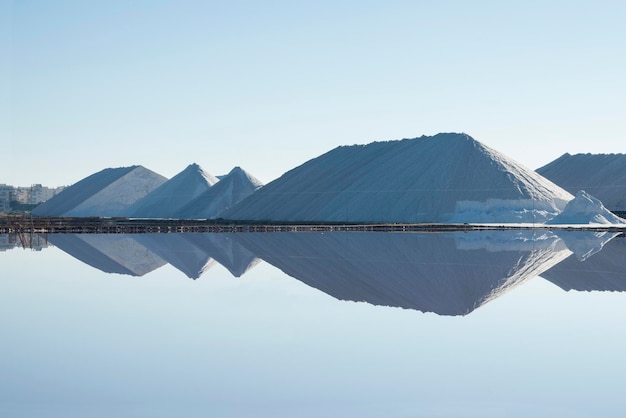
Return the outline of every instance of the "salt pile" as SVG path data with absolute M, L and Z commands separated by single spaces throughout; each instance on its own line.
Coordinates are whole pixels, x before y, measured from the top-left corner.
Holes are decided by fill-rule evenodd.
M 218 179 L 206 172 L 198 164 L 191 164 L 184 170 L 138 201 L 131 207 L 125 211 L 125 216 L 140 218 L 173 218 L 177 217 L 177 212 L 183 207 L 203 193 L 210 189 L 214 184 L 218 182 Z
M 130 166 L 132 167 L 108 168 L 89 176 L 66 188 L 62 192 L 35 208 L 32 213 L 35 216 L 100 216 L 104 217 L 117 216 L 140 199 L 166 182 L 166 178 L 141 166 Z
M 544 222 L 556 216 L 573 196 L 541 176 L 464 134 L 450 133 L 412 139 L 339 147 L 288 172 L 222 214 L 223 218 L 237 220 L 356 222 L 471 222 L 475 223 L 498 222 Z
M 626 154 L 581 154 L 571 155 L 567 153 L 548 164 L 536 170 L 540 174 L 567 190 L 573 194 L 580 190 L 584 190 L 591 195 L 601 200 L 606 208 L 613 211 L 626 211 Z
M 259 180 L 239 167 L 235 167 L 227 175 L 223 177 L 212 187 L 187 204 L 176 213 L 176 217 L 183 219 L 208 219 L 215 218 L 224 211 L 253 193 L 264 185 Z
M 625 224 L 626 221 L 615 215 L 605 208 L 599 200 L 581 190 L 576 195 L 576 197 L 567 204 L 562 213 L 545 223 L 548 224 Z

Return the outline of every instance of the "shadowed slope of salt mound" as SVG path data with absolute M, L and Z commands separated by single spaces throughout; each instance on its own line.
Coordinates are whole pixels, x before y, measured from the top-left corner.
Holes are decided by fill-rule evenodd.
M 547 224 L 625 224 L 626 221 L 615 215 L 605 208 L 599 200 L 581 190 L 577 193 L 575 198 L 569 202 L 560 214 L 547 222 Z
M 579 154 L 571 155 L 567 153 L 546 165 L 536 170 L 540 174 L 549 179 L 574 195 L 580 190 L 584 190 L 591 195 L 599 199 L 607 209 L 614 211 L 626 211 L 626 154 Z
M 184 206 L 218 182 L 217 178 L 209 174 L 196 164 L 191 164 L 184 170 L 169 180 L 137 202 L 125 212 L 125 216 L 140 218 L 172 218 L 176 217 L 176 213 Z
M 572 197 L 569 193 L 537 174 L 464 134 L 440 134 L 430 137 L 339 147 L 292 170 L 262 188 L 220 216 L 226 219 L 247 220 L 355 222 L 543 222 L 557 215 Z
M 466 233 L 413 234 L 369 233 L 300 233 L 296 232 L 263 234 L 247 233 L 233 234 L 233 237 L 257 256 L 291 276 L 340 300 L 363 301 L 375 305 L 392 306 L 446 315 L 465 315 L 553 266 L 571 254 L 564 242 L 551 232 L 517 231 L 468 232 Z
M 35 208 L 32 213 L 35 216 L 119 216 L 122 211 L 167 181 L 166 178 L 141 166 L 132 166 L 119 168 L 108 168 L 89 176 L 66 188 L 62 192 Z
M 579 291 L 617 291 L 622 292 L 626 291 L 626 237 L 618 236 L 604 244 L 602 250 L 582 259 L 573 255 L 549 270 L 541 274 L 544 279 L 548 280 L 566 291 L 574 290 Z M 597 233 L 607 235 L 612 236 L 606 233 Z
M 165 261 L 136 241 L 132 235 L 106 234 L 51 234 L 48 238 L 51 243 L 73 257 L 93 267 L 105 272 L 136 276 L 142 276 L 166 264 Z
M 219 217 L 220 213 L 234 205 L 253 193 L 264 185 L 259 180 L 239 167 L 235 167 L 227 175 L 222 177 L 215 185 L 187 204 L 176 213 L 176 218 L 187 219 L 207 219 Z

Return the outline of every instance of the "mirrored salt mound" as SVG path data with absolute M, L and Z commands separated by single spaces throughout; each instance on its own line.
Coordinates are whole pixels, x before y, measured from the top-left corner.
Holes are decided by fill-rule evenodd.
M 63 191 L 34 209 L 31 215 L 38 216 L 74 216 L 78 217 L 97 216 L 119 216 L 133 204 L 166 182 L 167 178 L 141 166 L 133 166 L 118 168 L 108 168 L 93 174 L 66 188 Z
M 296 232 L 271 233 L 185 234 L 84 234 L 78 235 L 50 234 L 50 242 L 74 257 L 104 272 L 136 276 L 141 276 L 168 263 L 193 280 L 209 273 L 211 267 L 219 263 L 237 277 L 245 274 L 262 259 L 278 268 L 288 275 L 337 299 L 437 313 L 441 315 L 465 315 L 506 293 L 536 276 L 544 277 L 564 289 L 626 291 L 626 239 L 607 232 L 528 230 L 484 231 L 436 233 Z M 0 235 L 0 241 L 14 246 L 19 240 L 15 235 L 3 241 Z
M 51 234 L 49 238 L 50 243 L 84 263 L 105 272 L 137 276 L 142 276 L 168 263 L 145 246 L 136 241 L 134 236 L 118 234 Z
M 556 216 L 573 196 L 548 180 L 467 135 L 450 133 L 412 139 L 339 147 L 286 173 L 219 216 L 226 219 L 243 220 L 412 223 L 427 222 L 447 223 L 452 222 L 485 223 L 500 222 L 544 222 Z
M 584 190 L 601 201 L 606 208 L 612 211 L 626 211 L 626 154 L 578 154 L 572 155 L 567 153 L 535 171 L 573 194 L 580 190 Z
M 392 306 L 446 315 L 465 315 L 550 268 L 572 254 L 559 237 L 547 231 L 538 236 L 531 231 L 499 231 L 495 233 L 390 234 L 372 233 L 299 233 L 237 234 L 235 238 L 259 257 L 291 276 L 338 299 L 365 302 L 376 305 Z
M 105 272 L 136 276 L 141 276 L 166 264 L 170 264 L 190 278 L 197 279 L 218 262 L 234 276 L 238 278 L 260 261 L 248 250 L 234 240 L 227 234 L 52 234 L 49 239 L 51 243 L 70 255 L 93 267 Z
M 619 235 L 619 233 L 588 231 L 556 230 L 554 233 L 560 237 L 578 260 L 582 262 L 603 249 L 605 245 Z
M 232 234 L 138 234 L 132 237 L 190 278 L 197 279 L 213 266 L 218 263 L 224 267 L 235 277 L 239 277 L 256 265 L 259 261 L 255 255 L 232 238 Z
M 617 291 L 622 292 L 626 291 L 626 238 L 622 235 L 609 240 L 598 250 L 583 258 L 572 255 L 562 262 L 540 275 L 566 291 L 574 290 L 579 291 Z M 613 234 L 602 233 L 608 236 Z M 570 233 L 576 235 L 575 231 Z

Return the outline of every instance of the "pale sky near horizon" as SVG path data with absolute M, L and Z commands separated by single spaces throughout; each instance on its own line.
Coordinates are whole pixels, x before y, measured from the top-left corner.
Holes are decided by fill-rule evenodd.
M 212 174 L 221 175 L 240 165 L 265 183 L 336 146 L 430 135 L 440 132 L 464 132 L 534 170 L 566 152 L 626 153 L 626 1 L 537 1 L 515 2 L 487 1 L 328 1 L 308 2 L 278 1 L 96 1 L 4 1 L 0 9 L 0 156 L 0 183 L 24 186 L 37 182 L 49 186 L 68 185 L 104 168 L 140 164 L 170 178 L 194 161 Z

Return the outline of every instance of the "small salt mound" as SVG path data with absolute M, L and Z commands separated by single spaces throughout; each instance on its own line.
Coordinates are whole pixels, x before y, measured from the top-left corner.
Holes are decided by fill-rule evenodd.
M 217 178 L 209 174 L 196 164 L 191 164 L 184 170 L 138 201 L 131 207 L 127 211 L 126 216 L 141 218 L 175 218 L 177 211 L 206 191 L 218 182 Z
M 89 176 L 66 188 L 60 193 L 38 207 L 31 213 L 35 216 L 74 216 L 78 217 L 95 216 L 123 216 L 122 212 L 167 181 L 167 178 L 141 166 L 130 166 L 132 167 L 108 168 Z
M 209 219 L 218 217 L 220 213 L 229 208 L 253 193 L 263 185 L 259 180 L 239 167 L 235 167 L 225 176 L 221 177 L 220 181 L 179 210 L 176 214 L 176 218 L 187 219 Z
M 581 190 L 576 195 L 576 197 L 567 204 L 562 213 L 545 223 L 554 225 L 559 224 L 625 224 L 626 221 L 615 215 L 605 208 L 599 200 Z

